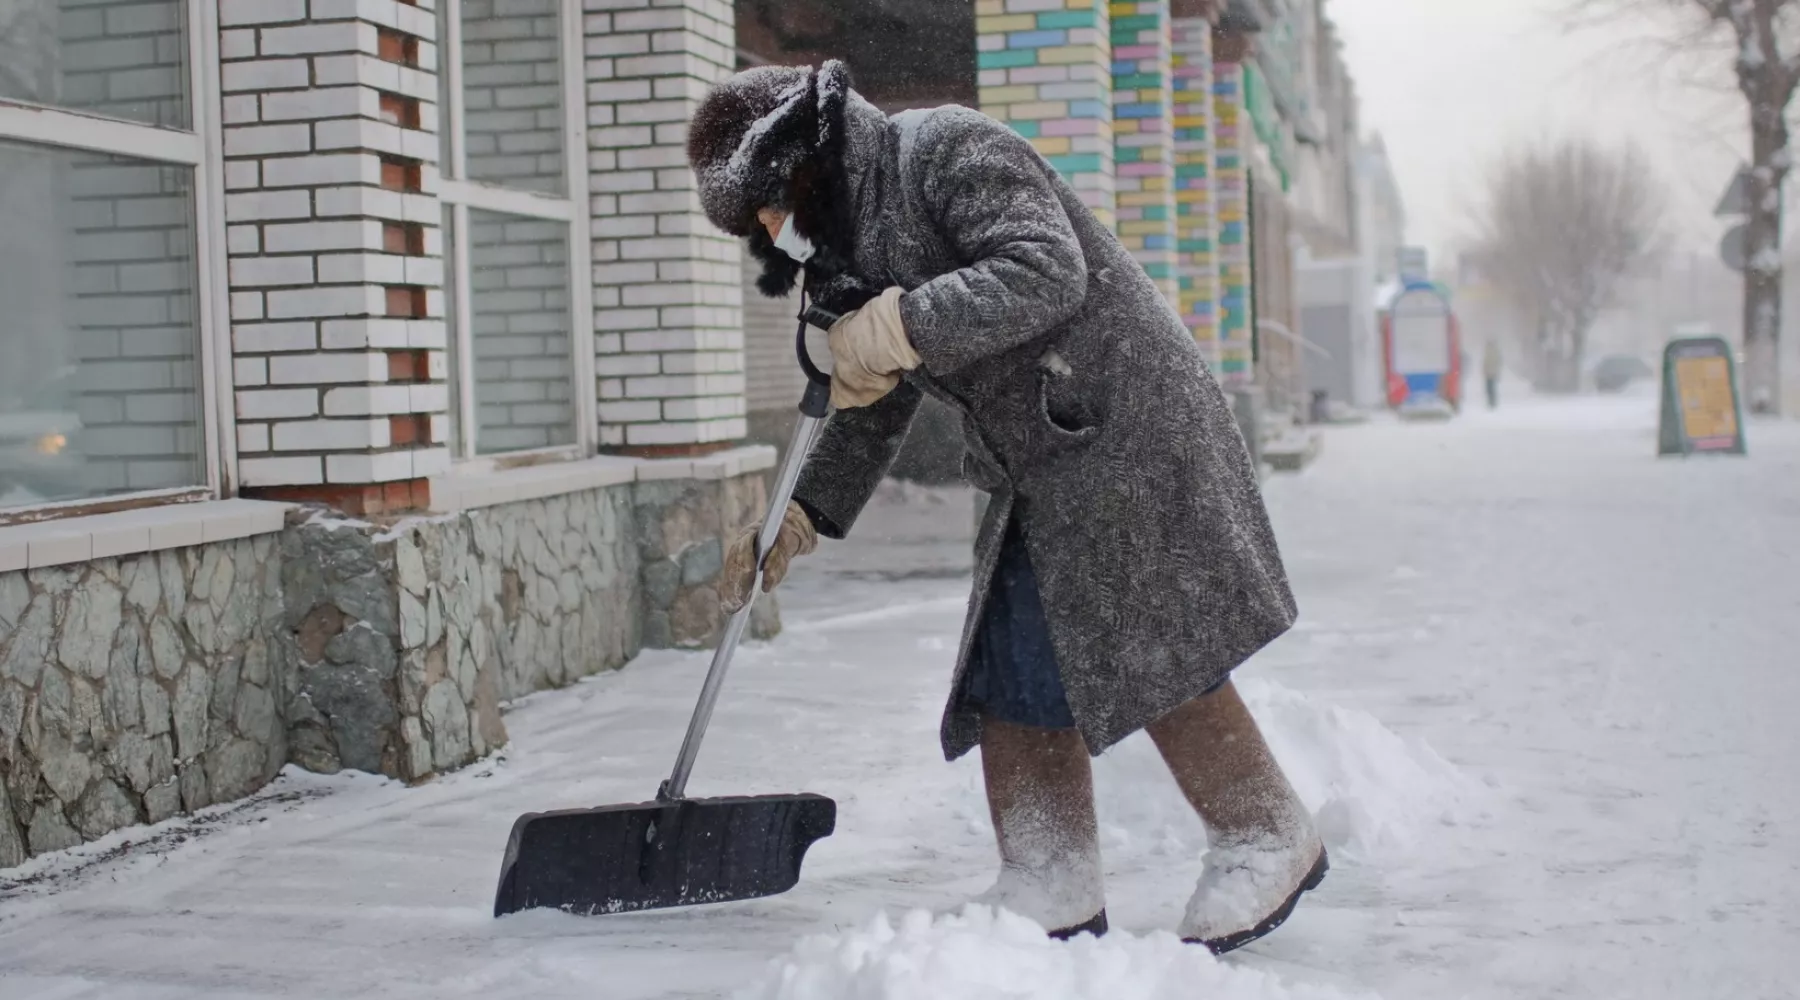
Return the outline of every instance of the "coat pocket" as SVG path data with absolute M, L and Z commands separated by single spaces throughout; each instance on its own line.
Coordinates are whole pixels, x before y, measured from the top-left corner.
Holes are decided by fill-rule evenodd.
M 1052 353 L 1045 357 L 1055 362 L 1041 365 L 1037 374 L 1038 397 L 1038 415 L 1053 439 L 1065 444 L 1086 442 L 1099 434 L 1101 421 L 1085 392 L 1081 382 L 1061 359 Z

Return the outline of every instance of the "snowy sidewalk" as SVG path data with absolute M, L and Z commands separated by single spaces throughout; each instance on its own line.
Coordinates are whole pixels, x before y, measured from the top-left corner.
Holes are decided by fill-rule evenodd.
M 1800 879 L 1800 726 L 1800 426 L 1755 427 L 1749 461 L 1654 461 L 1651 402 L 1639 398 L 1525 404 L 1443 425 L 1374 424 L 1334 431 L 1323 458 L 1303 475 L 1271 481 L 1270 501 L 1302 606 L 1302 625 L 1240 674 L 1242 688 L 1334 847 L 1334 872 L 1281 932 L 1221 964 L 1156 936 L 1052 947 L 1014 928 L 901 919 L 909 908 L 949 911 L 992 878 L 993 854 L 975 759 L 944 765 L 935 734 L 966 595 L 967 499 L 885 507 L 858 529 L 871 535 L 798 564 L 784 596 L 785 635 L 742 652 L 694 775 L 693 794 L 816 791 L 839 800 L 838 833 L 813 848 L 795 891 L 766 901 L 584 920 L 540 911 L 496 921 L 489 914 L 501 847 L 520 811 L 648 799 L 671 762 L 706 663 L 702 654 L 647 654 L 624 670 L 514 707 L 504 756 L 416 789 L 362 776 L 287 775 L 254 801 L 31 863 L 22 882 L 0 880 L 0 997 L 718 997 L 1107 997 L 1324 998 L 1373 992 L 1389 998 L 1788 997 L 1800 972 Z M 1173 928 L 1198 868 L 1204 835 L 1141 736 L 1102 758 L 1097 769 L 1114 926 L 1137 936 Z M 782 981 L 769 965 L 820 933 L 799 955 Z M 884 909 L 899 937 L 875 926 Z

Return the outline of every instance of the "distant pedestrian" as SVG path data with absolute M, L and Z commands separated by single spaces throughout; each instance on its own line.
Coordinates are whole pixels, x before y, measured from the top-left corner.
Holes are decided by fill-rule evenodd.
M 1490 410 L 1498 408 L 1498 385 L 1503 369 L 1503 360 L 1500 346 L 1497 340 L 1491 339 L 1486 342 L 1483 359 L 1483 370 L 1487 400 Z

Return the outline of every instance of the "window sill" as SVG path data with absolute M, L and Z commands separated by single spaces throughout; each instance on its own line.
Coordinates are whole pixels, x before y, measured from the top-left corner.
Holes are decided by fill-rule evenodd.
M 0 572 L 39 568 L 231 540 L 281 531 L 286 523 L 287 504 L 244 499 L 228 499 L 161 506 L 13 526 L 0 527 Z
M 545 498 L 624 484 L 679 479 L 718 480 L 770 469 L 775 465 L 776 449 L 766 445 L 750 445 L 696 458 L 668 459 L 640 459 L 617 456 L 600 456 L 574 461 L 468 474 L 451 473 L 431 479 L 430 494 L 434 511 L 446 513 Z

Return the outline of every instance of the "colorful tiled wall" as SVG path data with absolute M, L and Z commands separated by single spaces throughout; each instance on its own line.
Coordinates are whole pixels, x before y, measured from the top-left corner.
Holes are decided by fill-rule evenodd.
M 1219 362 L 1214 371 L 1226 386 L 1246 385 L 1254 379 L 1253 346 L 1254 321 L 1251 288 L 1250 198 L 1248 174 L 1250 153 L 1256 137 L 1245 106 L 1244 67 L 1237 63 L 1215 63 L 1213 75 L 1215 160 L 1212 192 L 1217 213 L 1220 285 Z
M 1216 250 L 1217 222 L 1212 192 L 1213 161 L 1214 157 L 1212 25 L 1203 18 L 1176 18 L 1172 25 L 1172 67 L 1173 137 L 1178 293 L 1178 309 L 1197 341 L 1208 364 L 1216 371 L 1220 362 L 1219 319 L 1219 263 Z
M 1177 298 L 1176 239 L 1172 121 L 1170 0 L 1124 0 L 1110 3 L 1117 230 L 1121 240 L 1173 303 Z
M 1029 140 L 1077 190 L 1085 203 L 1108 225 L 1116 224 L 1111 58 L 1108 10 L 1104 0 L 976 0 L 980 110 L 1005 122 Z

